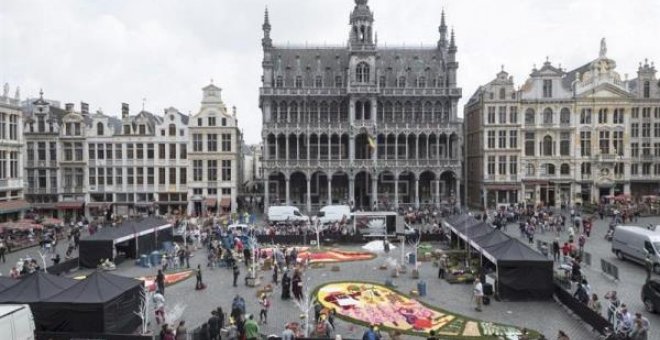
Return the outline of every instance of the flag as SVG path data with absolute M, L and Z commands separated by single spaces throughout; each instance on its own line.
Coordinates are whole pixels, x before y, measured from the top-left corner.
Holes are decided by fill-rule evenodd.
M 374 150 L 377 148 L 376 140 L 374 136 L 369 135 L 368 138 L 368 142 L 370 147 Z

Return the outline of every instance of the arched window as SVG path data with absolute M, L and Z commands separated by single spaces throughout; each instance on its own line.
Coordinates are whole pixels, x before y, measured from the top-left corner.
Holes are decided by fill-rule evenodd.
M 532 108 L 528 108 L 525 112 L 525 124 L 528 125 L 535 125 L 535 112 Z
M 505 90 L 504 88 L 500 88 L 499 93 L 499 98 L 500 100 L 504 100 L 505 98 Z
M 418 80 L 418 87 L 423 88 L 427 87 L 426 86 L 426 78 L 422 76 Z
M 560 112 L 560 124 L 563 125 L 570 125 L 570 110 L 567 108 L 562 108 Z
M 406 80 L 405 76 L 401 76 L 400 78 L 399 76 L 397 87 L 398 87 L 402 88 L 406 86 Z
M 302 76 L 296 76 L 295 81 L 295 87 L 298 88 L 302 88 L 303 86 L 303 80 Z
M 650 98 L 650 83 L 649 81 L 645 81 L 644 83 L 643 90 L 643 97 L 646 98 Z
M 320 88 L 323 87 L 323 81 L 322 76 L 316 76 L 315 81 L 315 86 L 316 88 Z
M 97 122 L 97 135 L 102 136 L 104 133 L 104 127 L 103 123 L 99 122 L 98 124 Z
M 176 125 L 174 124 L 169 124 L 168 128 L 169 130 L 169 136 L 176 136 Z
M 543 124 L 547 124 L 548 125 L 553 124 L 553 112 L 551 108 L 545 108 L 543 112 Z
M 283 77 L 281 76 L 277 76 L 276 79 L 275 87 L 280 88 L 282 88 L 284 86 L 283 81 Z
M 369 76 L 370 78 L 369 70 L 370 72 L 369 65 L 365 62 L 359 62 L 356 68 L 356 82 L 361 83 L 365 83 L 369 82 Z
M 542 155 L 545 156 L 552 156 L 553 154 L 553 141 L 551 136 L 547 135 L 543 138 L 542 145 Z
M 569 175 L 570 173 L 570 168 L 569 164 L 565 163 L 562 163 L 560 167 L 560 174 L 563 175 Z
M 546 175 L 555 175 L 556 173 L 555 168 L 556 167 L 552 164 L 547 163 L 542 166 L 545 168 Z

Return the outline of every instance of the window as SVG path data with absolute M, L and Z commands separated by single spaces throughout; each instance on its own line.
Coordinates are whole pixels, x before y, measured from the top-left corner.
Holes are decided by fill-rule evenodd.
M 535 154 L 534 149 L 535 151 L 535 133 L 531 132 L 526 132 L 525 135 L 525 155 L 528 156 L 534 156 Z
M 633 107 L 631 110 L 631 118 L 634 119 L 638 119 L 639 117 L 639 108 L 637 107 Z
M 642 175 L 646 176 L 650 175 L 651 171 L 651 167 L 652 163 L 642 163 Z
M 370 70 L 369 65 L 365 62 L 360 62 L 356 67 L 356 82 L 361 83 L 368 83 L 370 78 Z
M 144 159 L 144 144 L 140 143 L 136 143 L 135 145 L 136 153 L 136 158 L 140 160 Z
M 208 117 L 208 126 L 216 126 L 216 117 Z
M 598 113 L 598 123 L 601 124 L 607 124 L 608 122 L 608 109 L 600 109 Z
M 57 159 L 57 146 L 56 142 L 50 142 L 50 160 L 52 161 L 56 161 Z
M 142 125 L 139 125 L 139 135 L 146 135 L 146 126 L 144 124 L 140 124 Z
M 166 184 L 166 169 L 164 168 L 159 168 L 159 175 L 158 173 L 159 178 L 158 183 L 162 185 Z
M 527 163 L 526 174 L 528 176 L 535 176 L 535 166 L 533 164 L 529 163 L 528 165 Z
M 280 74 L 280 76 L 277 76 L 276 79 L 275 87 L 280 88 L 282 88 L 284 85 L 283 78 Z
M 10 153 L 10 178 L 17 178 L 18 176 L 18 153 L 17 151 L 13 151 L 11 152 Z
M 498 123 L 501 124 L 505 124 L 506 122 L 506 106 L 501 106 L 499 107 L 498 108 Z
M 166 144 L 158 144 L 159 152 L 159 159 L 163 159 L 162 160 L 166 159 Z
M 295 79 L 295 87 L 298 88 L 302 88 L 303 86 L 303 80 L 302 76 L 298 75 Z
M 97 144 L 97 157 L 100 161 L 101 160 L 105 159 L 105 155 L 106 153 L 104 148 L 104 144 Z
M 488 145 L 487 143 L 489 149 L 494 149 L 495 147 L 495 131 L 488 131 L 487 134 L 488 135 L 487 140 Z
M 131 126 L 129 125 L 124 125 L 123 128 L 123 134 L 128 135 L 131 133 Z
M 104 128 L 103 123 L 99 122 L 97 124 L 97 132 L 96 130 L 97 135 L 102 136 L 104 133 Z
M 545 108 L 543 112 L 543 124 L 548 125 L 553 124 L 553 112 L 551 108 Z
M 67 161 L 72 161 L 73 159 L 73 147 L 72 143 L 63 143 L 64 155 L 64 160 Z M 45 144 L 44 142 L 44 146 L 45 148 Z M 44 156 L 45 158 L 45 153 Z
M 37 144 L 38 148 L 37 153 L 39 162 L 40 161 L 45 161 L 46 159 L 46 142 L 38 142 Z M 71 159 L 65 159 L 68 160 L 73 160 Z M 65 145 L 68 144 L 70 143 L 66 143 Z
M 231 175 L 232 169 L 231 160 L 222 160 L 222 181 L 231 181 L 232 179 Z
M 75 160 L 78 161 L 82 161 L 83 159 L 83 149 L 84 151 L 83 143 L 81 142 L 76 142 L 75 144 L 74 142 L 75 150 Z
M 543 98 L 551 98 L 552 96 L 552 80 L 546 79 L 544 79 L 543 82 Z
M 609 154 L 609 144 L 610 132 L 608 131 L 600 131 L 599 134 L 599 146 L 601 154 Z
M 660 123 L 654 123 L 653 127 L 654 133 L 654 137 L 660 137 Z
M 642 144 L 642 155 L 645 156 L 650 156 L 651 154 L 651 149 L 650 143 L 646 142 L 645 142 L 643 143 Z
M 518 116 L 517 113 L 517 107 L 513 106 L 512 106 L 510 107 L 509 108 L 509 123 L 511 124 L 515 124 L 519 123 L 517 121 Z
M 427 84 L 426 82 L 426 78 L 422 76 L 418 78 L 418 87 L 423 88 L 425 88 Z
M 335 76 L 335 87 L 337 88 L 341 88 L 343 85 L 342 77 L 340 76 Z
M 121 168 L 116 168 L 116 170 L 115 183 L 118 185 L 122 185 L 123 183 L 123 169 Z
M 180 176 L 180 180 L 179 184 L 186 184 L 187 182 L 187 169 L 185 168 L 180 168 L 179 171 Z
M 582 163 L 581 166 L 581 174 L 584 175 L 590 175 L 591 173 L 591 163 L 587 163 L 589 162 L 585 163 Z
M 547 135 L 543 138 L 542 145 L 542 149 L 541 151 L 543 156 L 553 156 L 553 154 L 554 144 L 551 136 Z
M 121 160 L 122 158 L 122 144 L 120 143 L 118 144 L 116 144 L 115 151 L 115 159 Z
M 656 157 L 660 157 L 660 143 L 654 143 L 654 156 Z
M 185 143 L 181 143 L 180 145 L 179 143 L 179 149 L 180 159 L 187 159 L 187 146 Z
M 176 159 L 177 154 L 176 149 L 176 143 L 172 143 L 170 144 L 169 145 L 169 159 L 173 159 L 172 160 Z
M 134 183 L 134 168 L 130 167 L 131 168 L 127 168 L 127 184 L 129 185 L 133 185 Z
M 613 123 L 616 124 L 623 124 L 624 122 L 624 109 L 620 108 L 616 109 L 615 108 L 613 115 Z
M 386 77 L 384 76 L 380 76 L 379 79 L 379 87 L 381 88 L 385 88 L 386 86 Z
M 637 163 L 633 163 L 632 165 L 631 163 L 631 175 L 633 176 L 637 176 L 639 172 L 638 169 L 638 165 Z
M 176 168 L 169 168 L 169 184 L 172 185 L 176 184 L 176 177 L 177 179 L 176 172 Z
M 95 144 L 90 144 L 88 147 L 88 158 L 91 160 L 95 160 L 96 158 L 96 151 Z
M 196 152 L 201 152 L 203 147 L 202 134 L 193 134 L 193 151 Z
M 109 143 L 107 143 L 106 142 L 105 147 L 106 158 L 109 160 L 113 159 L 113 144 Z
M 580 115 L 580 124 L 591 124 L 592 122 L 592 110 L 588 108 L 584 109 L 582 109 Z
M 509 130 L 509 148 L 514 149 L 518 148 L 517 147 L 517 143 L 518 131 L 516 130 Z
M 631 157 L 639 157 L 639 144 L 637 143 L 631 143 Z
M 207 160 L 207 180 L 210 181 L 217 181 L 218 177 L 217 168 L 217 160 Z
M 193 160 L 193 181 L 202 181 L 202 172 L 203 174 L 202 165 L 202 160 Z
M 499 98 L 500 100 L 504 100 L 506 96 L 506 93 L 504 88 L 500 88 L 499 91 Z
M 650 98 L 650 83 L 649 81 L 645 81 L 644 83 L 643 90 L 643 97 L 646 98 Z
M 197 126 L 201 127 L 203 124 L 203 120 L 202 118 L 198 118 L 197 121 Z
M 495 175 L 495 156 L 488 156 L 487 171 L 488 175 Z
M 318 88 L 324 87 L 323 86 L 323 80 L 322 76 L 316 76 L 315 79 L 315 87 Z
M 494 106 L 490 106 L 488 107 L 488 111 L 487 120 L 488 124 L 494 124 L 496 120 L 496 109 Z
M 506 156 L 499 156 L 498 159 L 498 174 L 501 175 L 506 175 L 506 173 L 507 161 Z
M 18 116 L 14 115 L 10 115 L 9 135 L 9 139 L 12 140 L 17 140 L 18 136 L 17 131 L 18 133 Z
M 222 151 L 225 152 L 230 152 L 231 150 L 231 134 L 222 134 Z
M 624 152 L 623 139 L 623 131 L 614 131 L 612 135 L 613 139 L 613 148 L 614 154 L 621 156 L 623 156 Z
M 89 168 L 89 184 L 95 186 L 96 184 L 96 169 L 94 168 Z
M 565 163 L 562 163 L 560 167 L 560 175 L 570 175 L 570 168 L 569 164 Z
M 560 124 L 563 125 L 570 125 L 570 110 L 567 108 L 562 108 L 560 112 Z
M 509 156 L 509 174 L 514 176 L 517 175 L 518 156 L 514 156 L 516 155 L 512 156 Z
M 34 159 L 34 142 L 28 142 L 26 143 L 27 155 L 27 160 L 29 161 L 33 161 Z
M 213 152 L 217 151 L 217 134 L 208 134 L 207 137 L 207 151 L 209 152 Z
M 542 169 L 544 170 L 546 175 L 555 175 L 556 173 L 555 166 L 552 164 L 547 163 L 542 165 Z
M 503 130 L 498 132 L 498 148 L 501 149 L 505 149 L 506 147 L 507 131 L 505 130 Z
M 631 123 L 631 136 L 632 138 L 636 138 L 639 137 L 639 123 Z
M 127 159 L 134 159 L 134 150 L 133 145 L 132 143 L 128 143 L 126 144 L 127 154 Z
M 227 120 L 226 118 L 222 118 L 221 121 L 221 126 L 225 127 L 226 125 L 227 127 Z
M 642 109 L 642 117 L 643 119 L 647 119 L 651 117 L 650 116 L 651 108 L 649 107 L 645 107 L 643 108 Z
M 642 137 L 650 137 L 650 128 L 651 124 L 649 123 L 642 123 Z
M 154 184 L 154 168 L 152 167 L 148 167 L 147 170 L 147 184 L 152 185 Z
M 141 185 L 144 183 L 144 168 L 140 167 L 137 167 L 136 170 L 136 174 L 135 178 L 136 180 L 136 184 Z
M 398 78 L 398 82 L 397 87 L 402 88 L 406 86 L 406 77 L 404 76 L 402 76 Z
M 528 125 L 535 125 L 535 112 L 533 109 L 529 108 L 525 111 L 525 124 Z
M 561 132 L 560 135 L 560 156 L 569 156 L 570 154 L 570 132 Z

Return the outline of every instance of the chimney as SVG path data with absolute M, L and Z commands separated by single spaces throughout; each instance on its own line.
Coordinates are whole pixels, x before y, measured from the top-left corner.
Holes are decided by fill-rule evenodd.
M 66 103 L 65 105 L 65 109 L 67 113 L 73 113 L 74 109 L 74 104 L 72 103 Z
M 89 113 L 89 104 L 81 101 L 80 106 L 81 114 L 84 115 L 88 115 Z
M 122 119 L 127 118 L 128 118 L 129 114 L 129 104 L 125 103 L 122 103 Z

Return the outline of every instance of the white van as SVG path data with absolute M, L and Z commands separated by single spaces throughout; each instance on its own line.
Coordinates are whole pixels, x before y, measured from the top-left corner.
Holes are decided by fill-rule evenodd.
M 35 327 L 33 317 L 29 305 L 9 305 L 0 305 L 0 334 L 2 334 L 2 339 L 13 340 L 35 340 Z
M 629 259 L 644 265 L 647 254 L 650 254 L 654 265 L 654 271 L 660 274 L 660 233 L 648 230 L 638 226 L 617 226 L 612 240 L 612 252 L 621 260 Z
M 351 217 L 351 208 L 347 205 L 328 205 L 321 208 L 318 215 L 320 224 L 327 224 L 339 222 L 346 218 L 347 222 Z
M 298 222 L 309 222 L 309 217 L 305 215 L 301 214 L 298 208 L 293 206 L 271 206 L 268 210 L 268 221 L 273 223 L 284 222 L 289 222 L 293 223 Z

